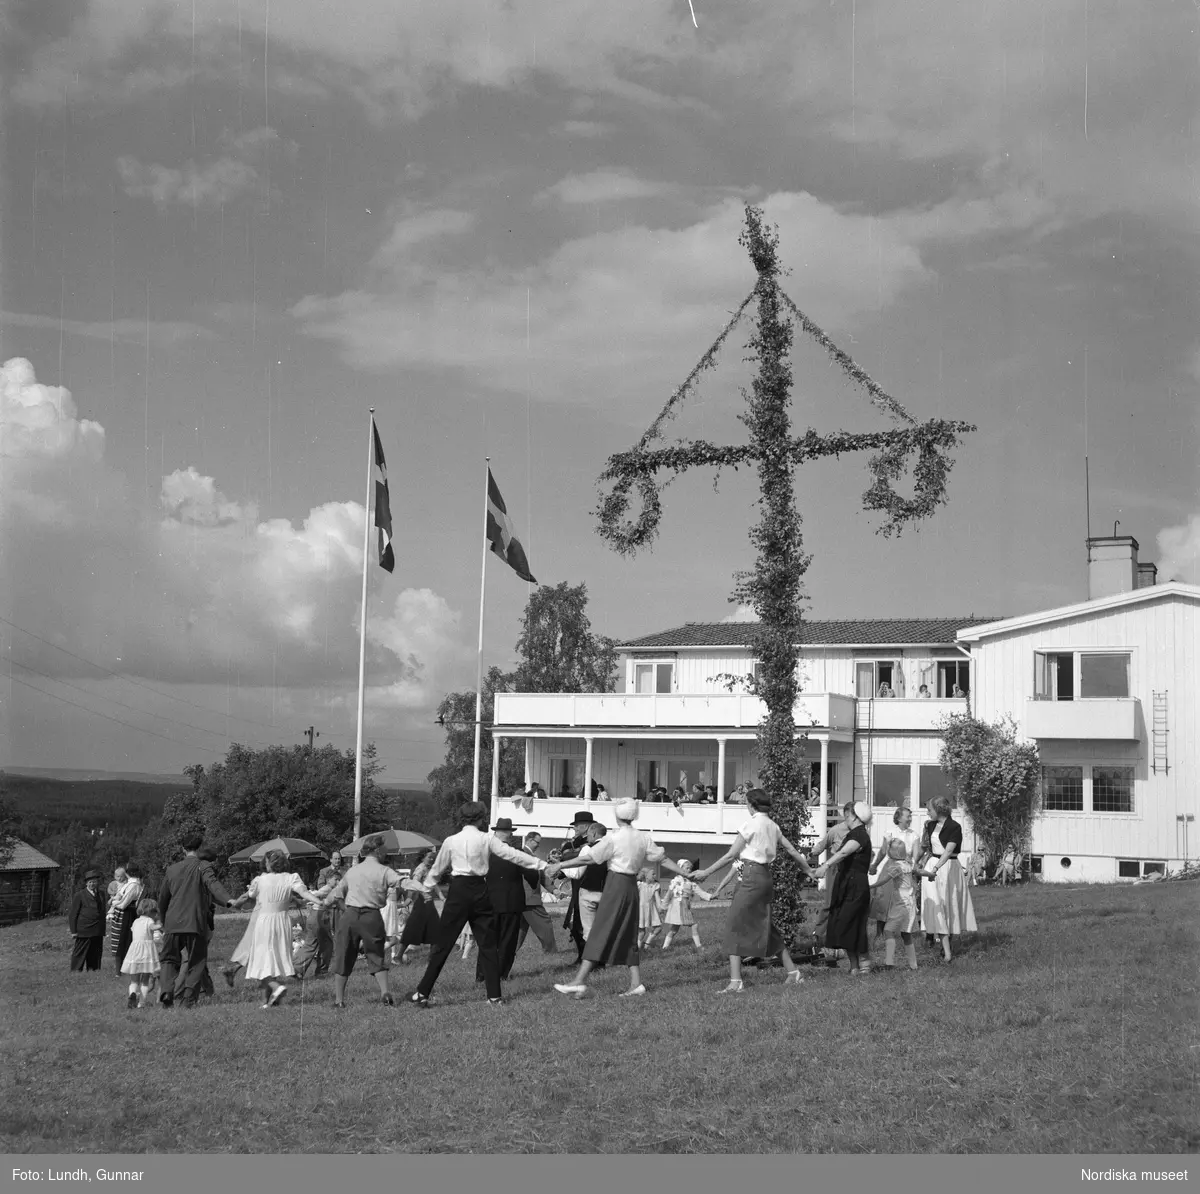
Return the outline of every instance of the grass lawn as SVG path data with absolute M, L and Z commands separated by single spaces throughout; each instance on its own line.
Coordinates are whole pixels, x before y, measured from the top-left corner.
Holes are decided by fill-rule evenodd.
M 0 1147 L 7 1152 L 733 1152 L 945 1153 L 1188 1152 L 1196 1150 L 1200 1021 L 1196 1009 L 1198 883 L 974 890 L 980 934 L 965 940 L 952 967 L 934 964 L 935 950 L 917 947 L 922 970 L 851 978 L 843 969 L 810 971 L 803 987 L 784 989 L 780 971 L 748 972 L 745 994 L 720 997 L 727 965 L 712 944 L 697 956 L 689 943 L 653 953 L 642 970 L 651 995 L 635 1002 L 616 999 L 627 972 L 600 973 L 586 1002 L 563 999 L 551 990 L 563 958 L 545 957 L 530 935 L 501 1008 L 488 1007 L 469 964 L 450 959 L 429 1011 L 372 1002 L 373 982 L 361 969 L 351 981 L 347 1012 L 331 1009 L 332 980 L 311 980 L 274 1011 L 260 1011 L 257 988 L 242 983 L 196 1009 L 129 1011 L 109 957 L 101 974 L 68 974 L 69 940 L 63 919 L 0 930 Z M 226 958 L 242 930 L 242 920 L 220 918 L 212 954 Z M 724 908 L 696 911 L 705 942 L 718 942 Z M 421 965 L 392 971 L 397 995 L 415 986 Z

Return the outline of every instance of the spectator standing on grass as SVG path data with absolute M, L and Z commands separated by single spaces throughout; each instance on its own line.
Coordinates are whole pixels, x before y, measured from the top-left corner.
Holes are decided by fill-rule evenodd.
M 563 923 L 577 949 L 577 963 L 582 959 L 585 936 L 580 917 L 580 872 L 574 870 L 570 877 L 570 896 Z M 594 823 L 594 816 L 588 811 L 580 811 L 575 814 L 568 839 L 559 848 L 557 862 L 565 862 L 575 858 L 587 843 L 588 828 Z
M 152 987 L 161 968 L 159 953 L 163 940 L 163 934 L 158 918 L 158 904 L 151 898 L 143 898 L 136 904 L 136 917 L 131 928 L 131 941 L 123 959 L 121 971 L 130 981 L 127 1002 L 128 1009 L 140 1008 L 145 1006 Z
M 409 1002 L 418 1007 L 428 1008 L 430 995 L 462 929 L 469 925 L 479 950 L 489 1004 L 498 1006 L 502 1001 L 499 957 L 496 938 L 496 918 L 488 891 L 487 875 L 491 859 L 497 857 L 531 870 L 544 871 L 547 865 L 541 860 L 514 848 L 487 831 L 489 809 L 481 803 L 472 801 L 460 813 L 462 828 L 444 841 L 424 881 L 428 899 L 442 875 L 449 870 L 451 876 L 447 899 L 442 911 L 439 933 L 424 974 L 416 990 L 409 997 Z
M 743 864 L 731 904 L 722 946 L 729 959 L 730 981 L 724 992 L 734 993 L 743 991 L 742 956 L 763 957 L 780 956 L 786 971 L 785 984 L 800 984 L 803 979 L 771 917 L 773 890 L 771 867 L 780 849 L 792 856 L 807 875 L 809 869 L 807 860 L 782 833 L 769 814 L 772 798 L 761 788 L 753 788 L 746 793 L 751 815 L 740 827 L 732 845 L 725 855 L 708 867 L 690 877 L 697 884 L 740 858 Z
M 70 964 L 71 971 L 98 971 L 101 967 L 106 927 L 106 898 L 100 887 L 102 876 L 100 871 L 91 868 L 84 874 L 85 887 L 73 895 L 69 908 L 68 923 L 69 931 L 74 940 Z
M 871 898 L 868 872 L 870 861 L 871 845 L 867 828 L 872 816 L 870 807 L 860 801 L 852 805 L 848 820 L 848 830 L 837 852 L 822 866 L 812 873 L 817 877 L 826 876 L 832 867 L 838 867 L 832 886 L 825 942 L 828 948 L 845 950 L 850 963 L 850 973 L 856 975 L 868 973 L 870 969 L 869 946 L 867 929 Z
M 654 842 L 650 834 L 636 831 L 632 826 L 639 810 L 636 800 L 622 800 L 612 809 L 618 826 L 614 832 L 587 846 L 573 859 L 555 865 L 555 869 L 573 869 L 602 862 L 608 865 L 604 891 L 584 949 L 578 972 L 573 983 L 555 984 L 555 990 L 578 999 L 586 995 L 586 978 L 595 966 L 622 965 L 630 967 L 630 986 L 621 996 L 641 996 L 647 992 L 640 975 L 640 952 L 638 947 L 639 903 L 637 877 L 648 862 L 660 862 L 669 870 L 678 873 L 678 868 L 665 857 L 665 851 Z
M 168 868 L 159 892 L 158 904 L 163 920 L 164 944 L 161 960 L 162 965 L 160 1002 L 167 1007 L 173 1006 L 175 981 L 181 967 L 182 957 L 186 952 L 188 961 L 183 999 L 185 1006 L 194 1006 L 205 974 L 209 939 L 209 916 L 214 902 L 222 906 L 232 906 L 234 901 L 215 876 L 211 862 L 196 857 L 204 841 L 200 835 L 194 835 L 184 840 L 185 858 Z
M 962 849 L 963 835 L 962 826 L 952 818 L 950 802 L 944 795 L 937 795 L 928 802 L 929 820 L 926 824 L 921 839 L 919 865 L 931 877 L 922 884 L 921 921 L 923 930 L 938 937 L 942 948 L 943 961 L 952 962 L 951 937 L 976 930 L 977 926 L 970 894 L 958 855 Z
M 282 851 L 271 850 L 265 856 L 266 871 L 255 877 L 246 893 L 233 903 L 235 907 L 251 899 L 255 901 L 258 914 L 255 918 L 245 965 L 246 981 L 258 981 L 263 993 L 263 1009 L 276 1008 L 288 991 L 283 979 L 295 975 L 291 913 L 294 896 L 316 907 L 320 901 L 311 893 L 297 874 L 285 871 L 289 861 Z
M 108 917 L 108 933 L 109 945 L 118 974 L 122 972 L 122 964 L 131 940 L 132 925 L 137 916 L 137 906 L 144 894 L 141 867 L 131 861 L 125 868 L 118 868 L 116 874 L 125 876 L 109 900 Z

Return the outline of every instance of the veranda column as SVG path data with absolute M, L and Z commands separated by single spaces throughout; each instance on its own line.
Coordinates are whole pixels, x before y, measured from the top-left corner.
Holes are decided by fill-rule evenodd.
M 593 757 L 594 739 L 590 737 L 585 737 L 585 771 L 582 798 L 591 801 L 593 772 Z
M 491 811 L 492 823 L 494 824 L 498 814 L 500 760 L 501 746 L 501 738 L 493 733 L 492 769 L 491 780 Z
M 820 742 L 820 771 L 818 787 L 822 817 L 826 807 L 828 794 L 826 789 L 827 779 L 829 742 L 827 737 L 821 737 Z
M 530 740 L 527 736 L 524 740 L 524 783 L 525 791 L 529 791 L 532 780 L 531 765 L 531 747 Z
M 717 738 L 718 750 L 717 779 L 717 800 L 718 806 L 723 806 L 725 802 L 726 770 L 726 752 L 727 740 L 722 737 Z

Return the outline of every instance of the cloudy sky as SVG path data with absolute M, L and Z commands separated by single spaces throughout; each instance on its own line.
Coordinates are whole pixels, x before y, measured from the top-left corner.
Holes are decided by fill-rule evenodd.
M 672 485 L 656 550 L 627 562 L 595 535 L 596 478 L 609 453 L 631 445 L 754 283 L 737 239 L 744 201 L 760 203 L 779 228 L 789 294 L 915 415 L 976 422 L 951 477 L 949 506 L 919 530 L 886 542 L 858 501 L 868 482 L 861 460 L 806 465 L 798 479 L 813 617 L 1018 614 L 1085 596 L 1084 454 L 1090 459 L 1093 530 L 1131 532 L 1168 577 L 1200 582 L 1200 336 L 1197 317 L 1197 5 L 1086 0 L 737 0 L 652 0 L 515 0 L 398 4 L 393 0 L 40 0 L 4 8 L 0 506 L 0 764 L 171 772 L 221 757 L 229 742 L 296 742 L 311 723 L 334 745 L 353 746 L 368 407 L 375 406 L 391 477 L 398 568 L 370 573 L 368 728 L 394 781 L 422 778 L 441 756 L 433 711 L 445 691 L 473 686 L 484 456 L 488 455 L 539 581 L 587 582 L 595 628 L 619 638 L 730 615 L 731 574 L 750 563 L 753 478 L 689 476 Z M 794 411 L 799 427 L 871 429 L 875 413 L 811 345 L 796 344 Z M 736 439 L 744 338 L 737 335 L 672 432 Z M 510 664 L 527 587 L 500 564 L 489 569 L 487 663 Z

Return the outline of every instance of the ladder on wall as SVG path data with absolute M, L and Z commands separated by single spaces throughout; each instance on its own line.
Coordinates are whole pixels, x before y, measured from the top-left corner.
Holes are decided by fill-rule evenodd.
M 1168 690 L 1152 692 L 1153 709 L 1152 714 L 1152 768 L 1154 775 L 1160 772 L 1165 775 L 1169 772 L 1168 747 Z

